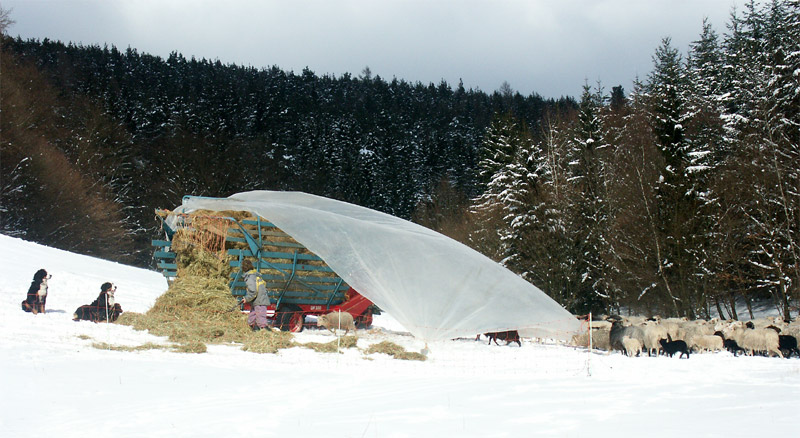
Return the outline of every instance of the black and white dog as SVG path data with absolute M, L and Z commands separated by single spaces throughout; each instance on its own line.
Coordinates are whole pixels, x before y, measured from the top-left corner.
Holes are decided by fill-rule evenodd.
M 25 300 L 23 300 L 21 304 L 22 310 L 36 314 L 46 312 L 46 301 L 48 290 L 48 280 L 53 276 L 48 274 L 45 269 L 39 269 L 34 275 L 33 280 L 30 286 Z
M 73 315 L 73 320 L 77 321 L 82 320 L 86 320 L 96 322 L 108 321 L 113 323 L 123 311 L 119 303 L 116 303 L 115 298 L 116 287 L 113 283 L 107 282 L 101 285 L 101 292 L 95 301 L 88 305 L 83 305 L 76 309 Z

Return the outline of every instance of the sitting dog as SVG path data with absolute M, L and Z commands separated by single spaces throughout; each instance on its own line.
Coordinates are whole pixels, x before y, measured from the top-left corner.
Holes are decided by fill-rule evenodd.
M 36 314 L 46 312 L 46 301 L 48 290 L 48 280 L 53 276 L 48 274 L 45 269 L 39 269 L 34 275 L 33 280 L 30 286 L 25 300 L 23 300 L 21 304 L 22 310 Z

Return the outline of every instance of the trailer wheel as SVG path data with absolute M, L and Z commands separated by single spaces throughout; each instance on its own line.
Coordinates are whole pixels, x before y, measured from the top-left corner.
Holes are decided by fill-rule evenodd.
M 373 320 L 373 316 L 371 312 L 371 309 L 367 309 L 364 313 L 356 317 L 356 324 L 357 328 L 361 329 L 365 329 L 369 328 L 372 324 Z
M 280 314 L 279 326 L 280 330 L 296 333 L 303 331 L 304 319 L 304 315 L 302 310 L 294 306 L 288 306 L 282 310 Z

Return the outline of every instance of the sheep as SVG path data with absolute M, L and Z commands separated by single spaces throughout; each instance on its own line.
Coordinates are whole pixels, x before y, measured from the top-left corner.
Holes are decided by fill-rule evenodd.
M 678 335 L 671 338 L 684 340 L 688 343 L 691 343 L 691 339 L 698 336 L 711 335 L 715 332 L 714 325 L 703 320 L 698 320 L 694 321 L 688 321 L 680 324 L 680 327 L 678 331 Z
M 680 325 L 683 321 L 672 320 L 671 318 L 666 320 L 661 320 L 660 325 L 664 327 L 667 332 L 667 335 L 673 338 L 678 338 L 680 329 L 681 331 Z
M 612 325 L 609 334 L 609 344 L 611 348 L 615 350 L 624 351 L 624 347 L 622 344 L 622 338 L 626 336 L 637 339 L 644 344 L 644 332 L 641 327 L 635 326 L 631 326 L 630 323 L 617 316 L 611 316 L 607 319 L 612 322 Z
M 798 350 L 798 343 L 796 338 L 792 336 L 788 335 L 779 335 L 779 347 L 780 351 L 784 353 L 786 358 L 790 358 L 793 353 L 798 355 L 800 358 L 800 350 Z
M 789 324 L 784 325 L 781 331 L 781 334 L 792 336 L 800 340 L 800 323 L 796 321 Z
M 779 347 L 779 337 L 777 331 L 770 329 L 762 328 L 748 329 L 742 322 L 738 321 L 731 324 L 722 331 L 725 339 L 732 339 L 751 356 L 758 351 L 765 351 L 769 355 L 776 355 L 782 358 L 783 355 Z
M 695 351 L 721 351 L 724 347 L 724 340 L 720 336 L 710 335 L 699 335 L 692 338 L 690 342 L 687 342 L 689 348 Z
M 489 340 L 489 346 L 493 340 L 497 346 L 498 344 L 497 339 L 504 340 L 506 341 L 506 346 L 515 341 L 521 348 L 521 343 L 519 334 L 517 330 L 511 330 L 513 331 L 495 332 L 489 332 L 484 334 Z
M 651 353 L 654 349 L 657 357 L 660 353 L 661 347 L 659 340 L 663 338 L 667 338 L 669 335 L 668 330 L 664 327 L 653 321 L 647 321 L 642 327 L 644 336 L 643 343 L 644 348 L 647 350 L 648 356 L 651 356 Z
M 642 351 L 643 346 L 641 341 L 637 339 L 626 336 L 624 336 L 621 341 L 625 349 L 624 351 L 628 357 L 632 357 L 640 355 Z
M 736 357 L 739 352 L 745 353 L 745 350 L 740 347 L 733 339 L 726 339 L 722 331 L 717 331 L 713 334 L 718 337 L 722 340 L 723 344 L 723 348 L 724 348 L 731 353 Z
M 687 345 L 685 341 L 681 340 L 672 341 L 669 339 L 662 339 L 659 341 L 662 347 L 662 348 L 669 357 L 673 357 L 674 353 L 680 351 L 681 353 L 679 357 L 681 359 L 685 353 L 687 360 L 689 357 L 690 352 Z
M 746 327 L 753 329 L 765 328 L 776 323 L 776 318 L 769 318 L 765 317 L 763 318 L 759 318 L 751 320 L 746 322 Z M 781 318 L 777 318 L 778 320 L 782 322 Z
M 341 329 L 345 329 L 345 337 L 351 329 L 356 334 L 356 329 L 352 315 L 347 312 L 335 311 L 324 315 L 318 316 L 317 322 L 317 326 L 326 328 L 335 334 L 335 329 L 339 328 Z

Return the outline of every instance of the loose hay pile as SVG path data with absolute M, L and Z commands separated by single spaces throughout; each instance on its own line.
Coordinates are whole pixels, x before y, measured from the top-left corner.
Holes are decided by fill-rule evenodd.
M 402 347 L 389 341 L 385 341 L 371 345 L 365 352 L 366 354 L 379 353 L 389 354 L 397 359 L 425 361 L 426 357 L 422 353 L 408 352 Z
M 357 347 L 357 338 L 354 336 L 345 336 L 339 339 L 331 341 L 327 343 L 321 343 L 311 342 L 303 344 L 297 344 L 300 346 L 311 349 L 318 352 L 329 353 L 333 353 L 340 352 L 341 349 L 352 348 Z

